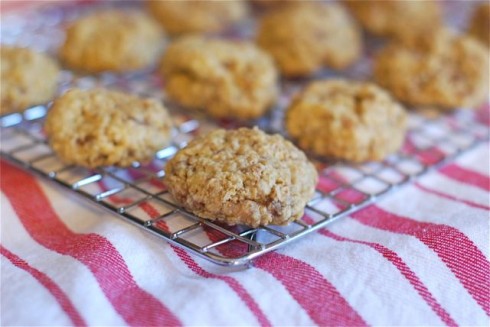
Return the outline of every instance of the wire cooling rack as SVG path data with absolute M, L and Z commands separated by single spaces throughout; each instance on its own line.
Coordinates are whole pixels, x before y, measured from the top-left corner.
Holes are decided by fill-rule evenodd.
M 173 202 L 163 183 L 165 163 L 196 134 L 218 126 L 237 127 L 237 122 L 212 122 L 194 115 L 183 115 L 181 110 L 171 108 L 177 124 L 172 144 L 156 153 L 154 160 L 149 164 L 141 165 L 135 162 L 132 167 L 124 169 L 109 167 L 92 170 L 65 164 L 59 160 L 47 144 L 43 131 L 43 122 L 49 106 L 36 106 L 25 111 L 0 117 L 0 153 L 2 157 L 53 182 L 151 233 L 220 265 L 234 266 L 251 264 L 255 258 L 283 246 L 356 211 L 390 193 L 428 171 L 448 162 L 461 153 L 488 139 L 490 134 L 488 125 L 480 123 L 475 112 L 464 110 L 445 115 L 411 112 L 406 142 L 400 152 L 383 161 L 357 165 L 340 162 L 330 162 L 313 159 L 319 171 L 320 181 L 313 197 L 306 207 L 304 217 L 286 226 L 265 226 L 257 228 L 242 226 L 230 227 L 201 219 L 186 211 Z M 2 43 L 15 43 L 49 51 L 55 49 L 62 35 L 61 29 L 65 21 L 77 17 L 80 13 L 93 10 L 93 6 L 53 6 L 42 12 L 30 13 L 5 18 L 1 26 Z M 161 84 L 157 76 L 149 72 L 117 76 L 109 74 L 97 76 L 78 76 L 65 70 L 59 92 L 74 86 L 85 88 L 104 86 L 144 95 L 162 97 Z M 295 82 L 283 84 L 283 95 L 278 105 L 267 117 L 249 124 L 255 124 L 270 132 L 284 133 L 282 125 L 284 108 L 290 97 L 301 85 Z M 365 58 L 350 71 L 344 72 L 343 76 L 358 79 L 369 75 L 369 60 Z M 99 5 L 103 7 L 114 5 L 110 2 Z M 125 5 L 129 2 L 116 2 Z
M 0 151 L 2 156 L 28 170 L 51 180 L 65 188 L 82 196 L 94 203 L 109 210 L 123 219 L 211 261 L 221 265 L 246 265 L 259 256 L 283 246 L 358 210 L 428 171 L 446 163 L 462 152 L 489 138 L 489 127 L 474 120 L 474 112 L 462 112 L 430 119 L 418 114 L 410 114 L 410 129 L 403 149 L 397 154 L 388 157 L 385 161 L 356 165 L 315 161 L 320 173 L 320 180 L 314 196 L 308 204 L 303 218 L 286 226 L 265 226 L 257 228 L 240 227 L 229 227 L 201 219 L 186 211 L 173 202 L 162 181 L 165 162 L 181 147 L 185 144 L 200 127 L 201 121 L 193 119 L 180 119 L 173 144 L 157 152 L 152 163 L 143 166 L 137 163 L 126 169 L 111 167 L 90 170 L 61 162 L 47 145 L 42 131 L 43 121 L 47 110 L 45 106 L 38 106 L 21 113 L 0 117 L 1 135 Z

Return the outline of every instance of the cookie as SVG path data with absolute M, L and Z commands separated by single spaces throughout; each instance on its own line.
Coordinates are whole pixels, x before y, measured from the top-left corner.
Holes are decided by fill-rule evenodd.
M 478 39 L 483 42 L 488 46 L 490 45 L 490 3 L 487 2 L 478 6 L 475 10 L 471 19 L 469 30 L 469 33 L 474 36 Z
M 366 30 L 375 35 L 391 37 L 397 38 L 404 37 L 408 34 L 420 34 L 432 29 L 443 24 L 442 13 L 442 9 L 440 5 L 437 1 L 405 1 L 401 0 L 391 1 L 372 1 L 344 0 L 344 3 L 359 22 Z
M 217 32 L 222 30 L 230 25 L 239 21 L 247 15 L 247 8 L 245 2 L 240 0 L 230 1 L 208 1 L 202 0 L 158 1 L 150 0 L 146 2 L 148 10 L 161 24 L 168 33 L 174 36 L 184 34 Z
M 273 56 L 283 75 L 290 77 L 303 76 L 311 74 L 323 67 L 327 67 L 335 69 L 343 69 L 355 62 L 361 55 L 362 48 L 360 32 L 355 23 L 341 5 L 310 2 L 297 2 L 270 12 L 263 16 L 259 24 L 257 36 L 257 43 Z
M 307 159 L 303 152 L 279 135 L 268 135 L 258 129 L 241 128 L 236 130 L 216 130 L 195 139 L 173 157 L 165 167 L 165 182 L 171 195 L 182 206 L 200 217 L 223 222 L 231 225 L 242 224 L 254 227 L 271 224 L 281 225 L 302 217 L 305 205 L 313 195 L 318 178 L 316 169 Z
M 487 48 L 479 42 L 468 36 L 457 35 L 446 29 L 439 30 L 427 33 L 421 37 L 409 39 L 389 45 L 380 52 L 375 59 L 374 74 L 377 82 L 389 90 L 399 99 L 411 105 L 420 106 L 435 106 L 443 109 L 474 108 L 488 99 L 489 85 L 489 53 Z
M 197 36 L 180 38 L 169 46 L 162 60 L 161 71 L 166 83 L 166 93 L 171 100 L 185 107 L 199 109 L 214 117 L 219 118 L 229 117 L 243 119 L 257 118 L 264 114 L 275 101 L 277 97 L 277 72 L 271 57 L 251 43 L 245 42 L 210 39 Z
M 143 162 L 150 161 L 157 150 L 161 149 L 169 143 L 172 125 L 170 117 L 166 109 L 159 101 L 152 99 L 145 99 L 119 92 L 103 89 L 82 90 L 78 89 L 71 89 L 55 100 L 48 113 L 45 125 L 45 129 L 50 145 L 62 160 L 68 163 L 91 168 L 114 165 L 123 167 L 130 166 L 134 161 Z
M 371 83 L 342 80 L 324 80 L 311 83 L 293 100 L 286 113 L 286 128 L 291 137 L 296 140 L 300 147 L 317 155 L 359 162 L 382 160 L 388 155 L 398 150 L 403 142 L 406 130 L 407 115 L 403 107 L 395 101 L 391 97 L 386 91 Z
M 143 14 L 132 11 L 125 11 L 107 10 L 83 17 L 72 23 L 66 30 L 66 37 L 59 54 L 62 61 L 72 69 L 95 73 L 107 71 L 120 72 L 139 70 L 151 65 L 158 59 L 163 45 L 164 35 L 159 25 L 149 17 Z
M 57 85 L 59 74 L 59 68 L 56 62 L 46 55 L 26 48 L 12 47 L 2 45 L 0 50 L 1 62 L 1 97 L 0 114 L 4 114 L 23 110 L 35 105 L 41 104 L 45 104 L 53 98 L 57 89 Z

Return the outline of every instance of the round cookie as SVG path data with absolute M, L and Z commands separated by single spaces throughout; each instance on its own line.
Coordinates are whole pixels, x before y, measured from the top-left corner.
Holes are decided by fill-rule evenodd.
M 124 167 L 129 166 L 136 161 L 140 162 L 151 161 L 156 151 L 167 145 L 170 139 L 172 126 L 171 119 L 166 109 L 159 101 L 152 99 L 145 99 L 119 92 L 102 89 L 83 90 L 79 89 L 71 89 L 55 100 L 48 113 L 45 125 L 45 130 L 50 144 L 53 149 L 63 161 L 90 168 L 113 165 Z
M 420 34 L 442 25 L 442 9 L 440 5 L 437 1 L 421 1 L 401 0 L 373 1 L 343 0 L 346 5 L 364 28 L 371 33 L 376 35 L 393 37 L 397 38 L 412 34 Z
M 190 142 L 186 147 L 178 152 L 165 166 L 165 182 L 173 198 L 186 209 L 203 218 L 224 222 L 230 225 L 243 224 L 255 227 L 269 224 L 282 225 L 302 217 L 306 203 L 313 196 L 318 177 L 316 169 L 307 159 L 303 152 L 279 135 L 268 135 L 256 128 L 252 129 L 242 128 L 235 130 L 215 130 Z
M 486 44 L 488 46 L 490 46 L 490 3 L 487 2 L 480 5 L 476 8 L 473 14 L 470 25 L 469 29 L 469 33 Z
M 1 95 L 0 114 L 4 114 L 23 110 L 35 105 L 41 104 L 45 104 L 53 98 L 57 89 L 59 73 L 59 68 L 56 62 L 46 55 L 26 48 L 12 47 L 2 45 L 0 49 L 1 67 L 0 91 Z
M 196 36 L 180 38 L 169 46 L 162 60 L 161 71 L 165 79 L 167 96 L 172 100 L 185 107 L 203 110 L 213 117 L 222 118 L 226 117 L 244 119 L 257 118 L 264 114 L 275 101 L 277 97 L 277 72 L 272 60 L 267 54 L 251 43 L 203 38 Z
M 295 139 L 302 148 L 318 155 L 359 162 L 380 160 L 399 149 L 403 142 L 406 130 L 407 115 L 402 106 L 395 102 L 387 92 L 372 83 L 343 80 L 325 80 L 311 83 L 295 98 L 287 110 L 286 117 L 286 128 L 291 137 Z
M 151 13 L 161 24 L 169 34 L 174 35 L 194 33 L 200 33 L 217 32 L 234 23 L 244 18 L 247 13 L 247 8 L 245 2 L 240 0 L 230 1 L 184 0 L 178 1 L 158 1 L 150 0 L 146 2 L 147 8 Z
M 72 69 L 95 73 L 107 71 L 124 72 L 142 69 L 155 63 L 162 49 L 164 39 L 164 35 L 159 25 L 148 16 L 134 11 L 125 11 L 107 10 L 83 17 L 75 21 L 67 28 L 65 41 L 60 50 L 59 54 L 62 61 Z
M 470 37 L 457 35 L 445 29 L 441 29 L 417 38 L 407 39 L 402 42 L 394 43 L 381 50 L 375 59 L 374 74 L 377 82 L 389 90 L 399 99 L 411 105 L 436 106 L 443 109 L 474 108 L 488 99 L 489 85 L 489 52 L 484 45 Z
M 257 39 L 257 43 L 273 56 L 283 75 L 293 77 L 309 75 L 324 66 L 336 69 L 341 69 L 345 68 L 357 60 L 361 54 L 362 48 L 360 32 L 355 23 L 341 5 L 310 2 L 299 2 L 282 7 L 263 16 L 259 24 Z

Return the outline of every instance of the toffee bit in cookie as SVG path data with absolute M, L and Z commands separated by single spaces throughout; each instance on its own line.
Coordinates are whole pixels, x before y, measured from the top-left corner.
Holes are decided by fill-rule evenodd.
M 258 129 L 241 128 L 236 130 L 216 130 L 195 139 L 173 157 L 165 167 L 165 182 L 171 194 L 180 205 L 200 217 L 223 222 L 231 225 L 242 224 L 254 227 L 271 224 L 282 225 L 302 217 L 306 203 L 313 196 L 318 177 L 316 169 L 299 149 L 279 135 L 268 135 Z
M 167 145 L 170 140 L 172 124 L 171 119 L 166 109 L 159 101 L 152 99 L 145 99 L 119 92 L 102 89 L 83 90 L 79 89 L 71 89 L 55 100 L 48 113 L 45 125 L 45 129 L 50 145 L 62 160 L 66 162 L 90 168 L 113 165 L 124 167 L 130 166 L 135 161 L 141 162 L 150 161 L 153 157 L 156 151 Z
M 26 48 L 14 47 L 2 45 L 0 50 L 1 66 L 0 89 L 1 95 L 0 114 L 22 111 L 34 105 L 45 104 L 51 100 L 55 95 L 57 88 L 59 73 L 59 68 L 56 62 L 46 55 Z
M 286 128 L 291 137 L 296 140 L 300 147 L 318 155 L 359 162 L 374 160 L 382 160 L 388 155 L 398 150 L 402 144 L 405 136 L 407 116 L 403 107 L 393 100 L 389 94 L 379 87 L 371 83 L 342 80 L 325 80 L 311 83 L 299 94 L 295 98 L 287 110 L 286 117 Z
M 255 7 L 259 9 L 266 10 L 270 10 L 283 6 L 291 4 L 294 1 L 303 1 L 301 0 L 249 0 L 250 3 Z
M 481 41 L 488 46 L 490 46 L 490 3 L 486 2 L 477 6 L 472 16 L 469 28 L 469 33 Z
M 160 70 L 166 82 L 165 90 L 170 99 L 185 107 L 201 110 L 216 118 L 230 118 L 249 119 L 261 117 L 272 105 L 278 96 L 277 72 L 273 62 L 269 55 L 250 42 L 212 39 L 196 36 L 191 36 L 179 39 L 170 45 L 163 57 Z

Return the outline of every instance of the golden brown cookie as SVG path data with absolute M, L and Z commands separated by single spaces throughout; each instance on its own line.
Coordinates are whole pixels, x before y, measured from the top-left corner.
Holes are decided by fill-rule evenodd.
M 408 34 L 420 34 L 442 25 L 442 9 L 438 1 L 385 0 L 364 1 L 354 0 L 343 0 L 346 5 L 364 28 L 373 34 L 381 36 L 386 36 L 398 38 L 404 37 Z
M 212 39 L 208 39 L 198 36 L 181 38 L 170 45 L 165 54 L 161 66 L 161 70 L 166 82 L 166 92 L 169 98 L 183 106 L 202 110 L 215 117 L 221 118 L 228 117 L 244 119 L 261 117 L 275 101 L 277 96 L 277 72 L 272 60 L 267 54 L 251 43 Z
M 480 5 L 476 8 L 474 12 L 471 20 L 469 29 L 469 33 L 477 38 L 483 42 L 488 46 L 490 45 L 490 3 L 487 2 Z
M 418 38 L 409 39 L 389 45 L 378 54 L 375 60 L 374 74 L 378 83 L 388 89 L 399 99 L 411 105 L 434 106 L 447 109 L 468 108 L 474 108 L 488 99 L 489 85 L 489 53 L 487 48 L 479 42 L 470 37 L 457 35 L 445 29 L 441 29 L 424 35 Z
M 247 8 L 245 2 L 241 0 L 225 1 L 191 0 L 164 1 L 148 0 L 147 5 L 148 9 L 151 13 L 161 24 L 169 34 L 174 35 L 194 33 L 200 33 L 217 32 L 234 23 L 244 18 L 247 13 Z
M 235 130 L 215 130 L 190 142 L 186 147 L 178 152 L 165 166 L 165 182 L 173 198 L 186 209 L 203 218 L 225 222 L 230 225 L 243 224 L 254 227 L 271 224 L 281 225 L 300 218 L 303 214 L 306 203 L 313 195 L 317 179 L 316 169 L 307 159 L 303 152 L 279 135 L 268 135 L 256 128 L 252 129 L 242 128 Z
M 34 105 L 45 104 L 51 100 L 54 96 L 56 91 L 59 74 L 59 68 L 56 62 L 46 55 L 26 48 L 12 47 L 2 45 L 0 50 L 1 62 L 1 77 L 0 84 L 1 97 L 0 114 L 4 114 L 18 111 L 22 111 Z
M 295 139 L 302 148 L 318 155 L 360 162 L 375 160 L 380 160 L 399 149 L 405 137 L 407 115 L 403 107 L 393 100 L 389 94 L 379 87 L 371 83 L 342 80 L 325 80 L 311 83 L 296 97 L 287 110 L 286 117 L 286 128 L 291 137 Z
M 166 146 L 169 142 L 172 126 L 171 119 L 166 109 L 159 101 L 152 99 L 145 99 L 119 92 L 102 89 L 83 90 L 79 89 L 71 89 L 55 100 L 48 113 L 45 125 L 45 130 L 51 146 L 61 159 L 66 162 L 92 168 L 113 165 L 124 167 L 129 166 L 135 161 L 144 162 L 152 159 L 156 151 Z
M 278 9 L 267 14 L 260 21 L 258 30 L 257 39 L 258 44 L 272 55 L 284 75 L 292 77 L 308 75 L 325 66 L 336 69 L 341 69 L 345 68 L 357 60 L 361 54 L 362 49 L 360 32 L 355 23 L 349 16 L 342 6 L 335 4 L 329 4 L 310 2 L 299 2 Z
M 124 11 L 108 10 L 82 17 L 71 24 L 66 31 L 66 39 L 60 50 L 59 55 L 64 63 L 73 69 L 95 73 L 107 71 L 124 72 L 142 69 L 155 63 L 162 49 L 164 39 L 164 35 L 159 25 L 149 17 L 141 13 L 130 11 Z

